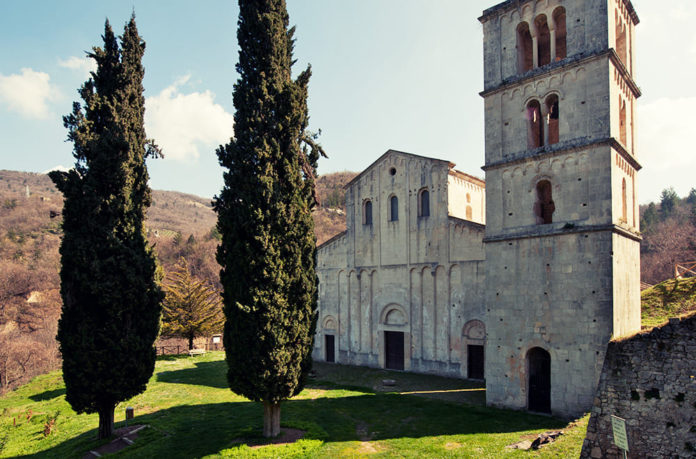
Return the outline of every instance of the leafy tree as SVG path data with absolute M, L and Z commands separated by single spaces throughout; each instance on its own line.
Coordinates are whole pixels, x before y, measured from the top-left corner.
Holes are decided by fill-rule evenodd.
M 672 186 L 663 190 L 660 197 L 660 208 L 662 216 L 663 221 L 671 216 L 674 212 L 679 202 L 679 198 L 676 192 Z
M 659 217 L 656 205 L 652 201 L 643 213 L 640 225 L 643 231 L 650 231 L 653 225 L 659 222 Z
M 294 28 L 289 29 L 285 0 L 241 0 L 238 24 L 239 62 L 236 67 L 240 77 L 234 87 L 235 137 L 217 151 L 220 164 L 228 170 L 224 173 L 224 187 L 215 203 L 222 240 L 218 250 L 226 318 L 224 341 L 228 366 L 228 380 L 232 390 L 264 405 L 264 436 L 276 436 L 280 430 L 280 402 L 300 392 L 310 367 L 316 318 L 317 282 L 314 266 L 316 247 L 311 210 L 315 203 L 315 175 L 318 156 L 324 153 L 308 132 L 307 87 L 311 72 L 309 67 L 293 80 L 291 75 Z
M 685 199 L 686 202 L 693 205 L 696 205 L 696 188 L 692 188 L 689 193 L 687 197 Z
M 187 339 L 189 349 L 193 349 L 193 342 L 196 337 L 205 336 L 222 331 L 224 320 L 220 295 L 215 289 L 192 275 L 186 260 L 182 257 L 171 274 L 169 281 L 164 283 L 166 296 L 163 306 L 162 329 L 162 335 L 181 337 Z
M 97 69 L 79 91 L 85 105 L 74 102 L 72 113 L 63 119 L 77 164 L 68 172 L 51 172 L 50 177 L 64 196 L 61 283 L 63 306 L 57 336 L 63 358 L 63 376 L 66 386 L 66 399 L 77 413 L 99 413 L 99 439 L 113 435 L 113 417 L 116 404 L 143 392 L 153 372 L 156 354 L 153 344 L 158 334 L 162 295 L 159 285 L 159 272 L 154 255 L 145 238 L 144 217 L 151 200 L 145 157 L 159 155 L 157 147 L 146 138 L 143 122 L 144 102 L 142 81 L 144 72 L 141 61 L 146 46 L 139 36 L 134 15 L 124 28 L 120 46 L 107 20 L 103 37 L 104 48 L 95 47 L 88 55 L 96 61 Z

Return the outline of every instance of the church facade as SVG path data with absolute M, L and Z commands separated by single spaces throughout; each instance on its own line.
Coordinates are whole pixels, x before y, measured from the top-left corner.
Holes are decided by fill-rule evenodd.
M 633 79 L 633 37 L 638 18 L 629 0 L 509 0 L 486 10 L 480 18 L 484 34 L 485 182 L 456 170 L 451 163 L 390 150 L 346 186 L 347 230 L 318 248 L 319 312 L 314 358 L 320 360 L 486 380 L 487 404 L 574 417 L 590 409 L 609 339 L 640 330 L 638 207 L 636 201 L 636 174 L 640 167 L 635 154 L 634 106 L 641 92 Z

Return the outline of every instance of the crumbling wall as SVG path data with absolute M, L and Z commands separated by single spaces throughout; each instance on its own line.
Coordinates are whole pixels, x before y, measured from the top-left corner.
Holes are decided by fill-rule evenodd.
M 670 319 L 668 324 L 628 338 L 610 342 L 580 458 L 623 458 L 622 452 L 613 444 L 611 414 L 625 419 L 630 458 L 671 457 L 696 457 L 696 314 L 682 319 Z

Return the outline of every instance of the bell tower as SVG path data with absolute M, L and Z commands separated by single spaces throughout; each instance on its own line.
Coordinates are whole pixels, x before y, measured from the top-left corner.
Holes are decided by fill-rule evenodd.
M 641 94 L 633 75 L 633 39 L 638 17 L 629 0 L 509 0 L 485 10 L 479 20 L 483 25 L 485 126 L 486 228 L 485 232 L 487 335 L 486 370 L 487 404 L 574 417 L 591 408 L 608 340 L 640 330 L 639 249 L 640 244 L 636 174 L 640 168 L 635 149 L 635 101 Z

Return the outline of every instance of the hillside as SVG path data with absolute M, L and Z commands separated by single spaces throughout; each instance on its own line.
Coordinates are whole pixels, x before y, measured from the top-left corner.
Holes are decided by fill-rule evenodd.
M 682 279 L 670 279 L 663 282 L 643 291 L 641 295 L 642 303 L 642 322 L 643 328 L 647 328 L 656 326 L 666 322 L 669 318 L 681 316 L 696 312 L 696 277 Z
M 55 338 L 61 305 L 59 281 L 62 197 L 46 174 L 41 174 L 1 170 L 0 175 L 0 392 L 18 385 L 32 376 L 58 366 L 59 360 Z M 214 229 L 216 218 L 209 199 L 173 191 L 152 190 L 153 203 L 148 212 L 147 226 L 149 238 L 166 273 L 182 257 L 186 258 L 194 275 L 219 288 L 219 266 L 214 258 L 219 236 Z M 356 174 L 345 172 L 319 177 L 318 182 L 319 197 L 323 203 L 314 213 L 318 242 L 323 242 L 345 228 L 345 216 L 343 210 L 343 185 Z
M 315 233 L 317 237 L 317 245 L 321 244 L 335 235 L 345 230 L 346 226 L 345 205 L 345 197 L 344 186 L 358 174 L 354 172 L 338 172 L 319 176 L 317 183 L 317 193 L 319 198 L 320 204 L 314 212 L 315 228 Z
M 696 261 L 696 188 L 692 188 L 687 196 L 680 198 L 672 188 L 666 188 L 662 193 L 659 202 L 644 205 L 640 207 L 640 225 L 643 238 L 641 245 L 641 280 L 651 284 L 656 284 L 674 276 L 674 264 Z

